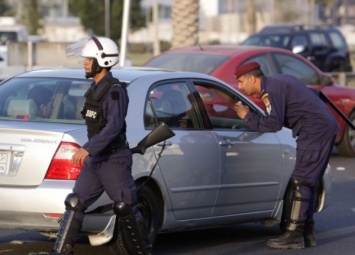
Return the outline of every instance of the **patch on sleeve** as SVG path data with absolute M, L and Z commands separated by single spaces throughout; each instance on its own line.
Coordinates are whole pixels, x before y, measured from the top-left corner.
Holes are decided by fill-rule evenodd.
M 266 94 L 262 95 L 261 99 L 264 104 L 266 108 L 266 112 L 270 115 L 271 114 L 272 106 L 269 98 L 269 94 L 268 93 L 264 93 Z
M 113 91 L 111 94 L 111 96 L 112 100 L 116 101 L 119 100 L 119 92 L 117 91 Z

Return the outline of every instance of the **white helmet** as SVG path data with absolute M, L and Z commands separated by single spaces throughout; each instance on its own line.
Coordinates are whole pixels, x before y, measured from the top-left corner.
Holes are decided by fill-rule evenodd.
M 119 51 L 117 46 L 115 42 L 108 38 L 92 36 L 87 42 L 82 50 L 81 55 L 82 57 L 86 58 L 94 58 L 98 61 L 97 62 L 100 67 L 111 67 L 115 65 L 119 62 Z

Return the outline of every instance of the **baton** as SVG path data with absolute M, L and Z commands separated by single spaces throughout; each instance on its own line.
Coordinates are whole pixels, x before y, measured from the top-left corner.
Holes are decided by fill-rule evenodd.
M 336 105 L 321 91 L 319 91 L 319 95 L 320 97 L 324 102 L 329 104 L 346 123 L 354 130 L 355 130 L 355 126 L 351 121 Z

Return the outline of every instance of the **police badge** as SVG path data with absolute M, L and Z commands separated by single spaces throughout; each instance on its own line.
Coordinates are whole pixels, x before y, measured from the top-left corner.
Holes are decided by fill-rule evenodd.
M 264 104 L 266 108 L 266 112 L 268 113 L 269 116 L 271 113 L 272 108 L 271 103 L 269 97 L 269 95 L 270 94 L 266 93 L 262 95 L 261 99 Z

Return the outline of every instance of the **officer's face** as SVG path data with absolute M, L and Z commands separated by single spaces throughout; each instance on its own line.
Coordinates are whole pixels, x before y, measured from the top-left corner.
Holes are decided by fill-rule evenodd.
M 238 89 L 244 93 L 249 96 L 253 94 L 258 93 L 256 85 L 256 80 L 254 76 L 250 75 L 243 75 L 237 79 L 238 83 Z
M 91 71 L 92 67 L 92 66 L 94 59 L 92 58 L 84 58 L 83 64 L 85 71 L 85 73 L 90 73 L 92 70 Z

